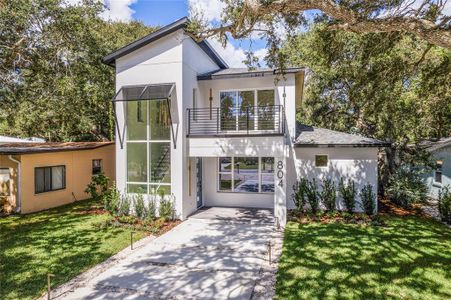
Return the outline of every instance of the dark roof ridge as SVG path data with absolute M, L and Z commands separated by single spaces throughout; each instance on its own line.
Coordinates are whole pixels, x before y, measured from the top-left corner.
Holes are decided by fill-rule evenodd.
M 119 58 L 135 51 L 138 49 L 180 29 L 185 30 L 189 22 L 189 18 L 185 16 L 147 35 L 142 38 L 132 42 L 129 44 L 124 46 L 109 54 L 102 58 L 102 62 L 108 65 L 113 66 L 115 65 L 115 60 Z M 218 54 L 208 42 L 207 40 L 204 40 L 200 42 L 194 42 L 222 69 L 225 69 L 229 67 L 222 58 Z

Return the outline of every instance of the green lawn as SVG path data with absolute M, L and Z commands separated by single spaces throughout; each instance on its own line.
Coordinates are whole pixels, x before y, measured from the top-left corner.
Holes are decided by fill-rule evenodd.
M 84 201 L 39 213 L 22 216 L 13 216 L 0 219 L 0 299 L 34 299 L 41 295 L 46 289 L 47 275 L 48 271 L 56 276 L 52 280 L 52 285 L 62 284 L 78 274 L 103 261 L 127 246 L 130 241 L 130 230 L 123 228 L 113 228 L 99 229 L 95 224 L 107 219 L 109 215 L 101 214 L 94 214 L 88 211 L 95 202 L 91 201 Z M 144 237 L 145 232 L 138 232 L 133 236 L 137 239 Z
M 288 224 L 285 232 L 283 252 L 277 275 L 276 291 L 277 299 L 444 299 L 451 299 L 451 229 L 437 222 L 416 217 L 399 217 L 383 216 L 388 227 L 381 227 L 345 224 L 324 224 L 320 223 L 300 224 L 292 222 Z

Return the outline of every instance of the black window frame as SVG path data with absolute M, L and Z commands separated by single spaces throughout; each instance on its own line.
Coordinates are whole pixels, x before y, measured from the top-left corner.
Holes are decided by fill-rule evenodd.
M 64 165 L 55 165 L 55 166 L 35 167 L 34 177 L 35 183 L 35 194 L 40 194 L 49 192 L 62 190 L 66 189 L 66 166 Z M 50 174 L 49 178 L 50 182 L 50 189 L 46 191 L 45 176 L 44 177 L 44 190 L 42 191 L 38 191 L 37 182 L 37 170 L 39 170 L 40 169 L 44 169 L 44 175 L 45 173 L 45 169 L 50 169 Z M 54 189 L 53 190 L 53 186 L 52 177 L 53 179 L 52 169 L 58 167 L 62 167 L 63 169 L 63 179 L 62 177 L 63 184 L 62 188 Z
M 101 159 L 92 159 L 92 172 L 91 172 L 93 176 L 101 174 L 103 170 L 103 160 Z M 99 161 L 100 162 L 100 166 L 99 167 L 95 167 L 94 164 L 95 161 Z M 97 169 L 95 172 L 95 168 L 96 169 L 99 168 L 98 172 Z

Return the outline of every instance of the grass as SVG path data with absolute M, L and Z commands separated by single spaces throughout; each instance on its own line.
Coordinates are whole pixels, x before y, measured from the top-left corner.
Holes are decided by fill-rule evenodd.
M 450 229 L 435 221 L 413 216 L 405 217 L 383 216 L 386 227 L 369 226 L 350 224 L 324 224 L 319 222 L 306 224 L 288 222 L 285 232 L 283 250 L 277 275 L 276 292 L 276 299 L 451 299 L 451 252 Z
M 94 210 L 90 210 L 96 202 L 88 200 L 38 213 L 22 216 L 12 216 L 0 219 L 0 299 L 34 299 L 40 296 L 46 289 L 48 271 L 55 275 L 52 279 L 52 286 L 56 286 L 69 280 L 82 272 L 99 263 L 128 246 L 130 242 L 130 229 L 122 227 L 110 227 L 101 229 L 95 224 L 100 224 L 110 217 L 106 214 L 99 214 Z M 137 231 L 133 239 L 139 239 L 145 236 L 145 232 Z

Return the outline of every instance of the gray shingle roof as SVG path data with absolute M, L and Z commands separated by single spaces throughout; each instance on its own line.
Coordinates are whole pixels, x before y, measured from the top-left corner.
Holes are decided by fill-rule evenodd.
M 197 78 L 199 80 L 204 80 L 221 79 L 232 78 L 253 77 L 257 77 L 272 76 L 281 72 L 277 69 L 265 68 L 258 68 L 250 70 L 247 68 L 228 68 L 224 69 L 217 70 L 203 74 L 198 75 Z M 303 68 L 288 68 L 285 70 L 285 74 L 296 73 L 303 70 Z
M 114 142 L 64 142 L 58 143 L 12 143 L 4 144 L 0 145 L 0 154 L 11 155 L 28 154 L 39 153 L 56 152 L 67 151 L 90 150 L 114 144 Z
M 451 146 L 451 137 L 447 137 L 449 138 L 442 138 L 435 141 L 433 141 L 429 140 L 421 142 L 420 145 L 421 146 L 428 151 L 431 152 L 441 149 L 445 147 Z
M 384 147 L 389 146 L 389 144 L 376 139 L 369 138 L 359 135 L 340 132 L 323 128 L 313 127 L 298 123 L 296 127 L 296 138 L 294 142 L 296 147 Z

